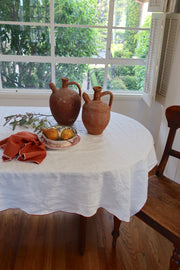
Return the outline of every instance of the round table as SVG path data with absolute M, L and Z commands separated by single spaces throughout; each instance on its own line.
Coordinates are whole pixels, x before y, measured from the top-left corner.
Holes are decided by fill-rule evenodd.
M 47 155 L 41 164 L 22 162 L 16 160 L 4 162 L 2 160 L 3 149 L 0 150 L 0 210 L 4 210 L 10 208 L 19 208 L 30 214 L 38 214 L 36 215 L 48 214 L 57 211 L 62 211 L 79 214 L 88 217 L 94 215 L 99 207 L 104 208 L 119 219 L 125 221 L 129 221 L 131 216 L 137 213 L 143 206 L 147 200 L 148 173 L 157 163 L 153 139 L 149 131 L 140 123 L 124 115 L 111 112 L 111 118 L 108 126 L 101 135 L 92 135 L 88 134 L 82 122 L 80 114 L 74 125 L 80 137 L 80 143 L 66 149 L 52 150 L 47 148 Z M 11 126 L 7 126 L 3 127 L 4 120 L 4 116 L 19 113 L 34 112 L 50 114 L 49 108 L 17 107 L 0 107 L 0 140 L 1 140 L 23 129 L 18 128 L 13 131 Z

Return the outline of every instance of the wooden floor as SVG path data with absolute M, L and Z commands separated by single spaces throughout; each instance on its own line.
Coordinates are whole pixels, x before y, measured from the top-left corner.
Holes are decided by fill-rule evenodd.
M 171 243 L 146 225 L 136 217 L 132 218 L 130 223 L 123 222 L 121 226 L 120 235 L 117 244 L 116 252 L 114 252 L 111 246 L 112 237 L 111 234 L 113 223 L 112 216 L 101 208 L 96 215 L 88 219 L 86 246 L 85 254 L 81 257 L 78 253 L 78 227 L 79 217 L 78 215 L 59 212 L 50 215 L 42 216 L 31 216 L 19 210 L 8 210 L 0 213 L 0 270 L 62 270 L 66 269 L 81 270 L 138 270 L 168 270 L 168 266 L 173 247 Z

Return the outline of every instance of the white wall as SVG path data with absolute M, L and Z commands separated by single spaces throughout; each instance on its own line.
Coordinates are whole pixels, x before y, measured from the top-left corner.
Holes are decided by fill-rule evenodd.
M 115 97 L 112 108 L 113 111 L 124 114 L 142 123 L 145 127 L 149 129 L 149 130 L 153 136 L 155 143 L 156 143 L 158 137 L 160 124 L 162 116 L 162 106 L 156 102 L 150 109 L 143 100 L 142 98 L 136 99 L 131 99 L 126 97 L 122 98 L 117 98 Z
M 167 95 L 164 101 L 163 112 L 163 117 L 161 122 L 159 134 L 157 140 L 156 150 L 157 152 L 158 158 L 160 158 L 165 142 L 168 130 L 167 125 L 166 118 L 165 120 L 164 113 L 166 108 L 173 105 L 180 105 L 180 34 L 179 34 L 174 57 L 173 63 L 172 65 L 170 78 L 168 86 L 168 90 Z M 170 158 L 167 165 L 165 172 L 165 176 L 166 175 L 172 178 L 177 182 L 180 183 L 180 161 L 174 158 Z M 173 147 L 178 151 L 180 151 L 180 128 L 177 132 Z

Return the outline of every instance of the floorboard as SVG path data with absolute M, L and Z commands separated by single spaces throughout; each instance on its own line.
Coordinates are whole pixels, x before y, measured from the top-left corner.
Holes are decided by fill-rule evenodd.
M 0 270 L 67 270 L 71 269 L 76 270 L 168 270 L 169 261 L 173 248 L 172 243 L 150 228 L 136 217 L 132 217 L 130 223 L 122 222 L 120 230 L 120 236 L 117 241 L 117 246 L 115 251 L 111 247 L 112 240 L 111 232 L 113 225 L 113 216 L 103 209 L 99 209 L 96 215 L 88 219 L 87 226 L 87 234 L 85 254 L 82 256 L 78 254 L 78 229 L 79 215 L 59 212 L 44 216 L 32 216 L 25 213 L 20 210 L 16 209 L 14 210 L 8 210 L 1 212 L 0 219 Z

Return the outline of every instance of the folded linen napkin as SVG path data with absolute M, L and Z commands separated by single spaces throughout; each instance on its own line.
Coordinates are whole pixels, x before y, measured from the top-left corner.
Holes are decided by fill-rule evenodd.
M 27 161 L 34 162 L 38 164 L 40 164 L 46 156 L 46 150 L 45 145 L 41 142 L 36 134 L 29 132 L 24 131 L 11 135 L 11 136 L 0 141 L 0 147 L 4 150 L 2 158 L 4 162 L 5 161 L 11 160 L 15 158 L 20 161 Z

